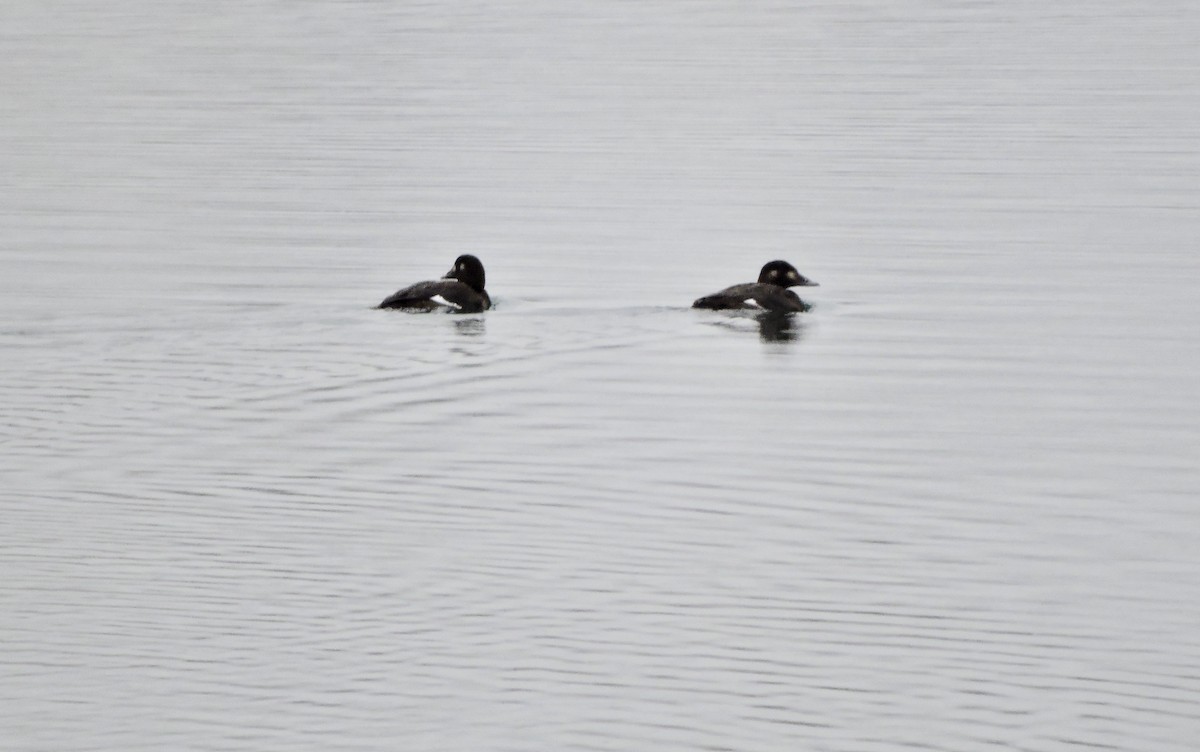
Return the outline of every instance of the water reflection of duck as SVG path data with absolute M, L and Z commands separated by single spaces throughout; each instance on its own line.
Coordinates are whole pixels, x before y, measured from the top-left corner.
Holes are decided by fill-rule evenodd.
M 692 304 L 693 308 L 719 310 L 757 308 L 775 312 L 805 312 L 811 307 L 788 288 L 796 286 L 817 286 L 817 283 L 804 277 L 788 262 L 781 260 L 773 260 L 762 266 L 757 282 L 733 285 L 715 293 L 699 298 Z
M 485 289 L 485 274 L 483 265 L 477 257 L 465 253 L 457 258 L 452 268 L 441 279 L 419 282 L 401 289 L 384 299 L 377 307 L 415 311 L 449 310 L 454 312 L 471 313 L 483 311 L 491 308 L 491 300 Z
M 801 325 L 793 323 L 793 317 L 786 312 L 776 311 L 765 311 L 757 315 L 760 338 L 763 342 L 790 342 L 800 339 L 802 332 Z

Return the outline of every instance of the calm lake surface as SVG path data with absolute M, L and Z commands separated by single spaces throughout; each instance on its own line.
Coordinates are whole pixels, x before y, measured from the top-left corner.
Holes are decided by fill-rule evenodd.
M 0 220 L 0 750 L 81 750 L 1194 750 L 1200 731 L 1200 253 L 1200 8 L 1192 2 L 849 2 L 429 3 L 337 2 L 202 4 L 14 0 L 0 15 Z M 689 309 L 691 299 L 754 276 L 772 258 L 786 258 L 822 286 L 798 290 L 815 308 L 784 322 Z M 441 275 L 463 251 L 483 258 L 496 308 L 480 316 L 416 315 L 370 308 L 401 285 Z

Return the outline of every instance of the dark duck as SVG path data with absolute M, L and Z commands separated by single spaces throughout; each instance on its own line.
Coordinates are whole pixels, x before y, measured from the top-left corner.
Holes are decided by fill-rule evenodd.
M 803 276 L 788 262 L 781 260 L 773 260 L 762 266 L 757 282 L 737 284 L 693 301 L 692 308 L 717 310 L 740 309 L 755 309 L 776 312 L 800 312 L 808 310 L 810 306 L 788 288 L 796 286 L 817 286 L 817 283 Z
M 477 257 L 465 253 L 456 259 L 452 268 L 441 279 L 419 282 L 400 289 L 382 301 L 377 307 L 383 309 L 400 309 L 414 311 L 434 311 L 439 310 L 466 313 L 480 312 L 491 308 L 491 300 L 485 289 L 485 273 L 483 265 Z

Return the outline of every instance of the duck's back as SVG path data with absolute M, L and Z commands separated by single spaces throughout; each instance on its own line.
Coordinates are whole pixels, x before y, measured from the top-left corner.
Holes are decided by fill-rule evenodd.
M 806 311 L 809 307 L 792 291 L 774 284 L 760 283 L 744 283 L 728 287 L 716 293 L 696 299 L 693 304 L 693 308 L 720 310 L 759 308 L 774 311 Z
M 379 304 L 377 308 L 395 308 L 432 310 L 440 305 L 434 298 L 439 298 L 457 307 L 461 312 L 479 312 L 490 308 L 491 302 L 486 292 L 477 292 L 463 282 L 453 279 L 441 279 L 419 282 L 401 289 L 389 296 Z

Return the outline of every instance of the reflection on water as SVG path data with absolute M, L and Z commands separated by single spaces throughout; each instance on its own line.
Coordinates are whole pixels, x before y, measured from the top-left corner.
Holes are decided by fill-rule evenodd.
M 1200 17 L 1180 4 L 912 3 L 675 4 L 480 4 L 311 2 L 290 15 L 269 4 L 230 4 L 218 14 L 168 3 L 8 3 L 2 78 L 1 239 L 0 516 L 0 724 L 6 749 L 803 750 L 1192 749 L 1200 732 L 1200 551 L 1194 543 L 1200 340 L 1194 323 L 1200 165 L 1194 134 Z M 465 248 L 479 251 L 502 304 L 482 315 L 421 316 L 368 309 L 395 280 L 422 279 Z M 789 258 L 822 282 L 805 314 L 692 311 L 690 300 L 766 258 Z
M 803 315 L 787 312 L 764 311 L 752 309 L 734 311 L 706 312 L 701 314 L 703 323 L 725 330 L 741 333 L 748 333 L 757 329 L 761 341 L 768 343 L 783 343 L 798 341 L 804 333 Z
M 766 311 L 757 315 L 760 336 L 763 342 L 789 342 L 799 339 L 802 332 L 801 327 L 795 323 L 796 315 L 787 313 Z
M 486 331 L 486 319 L 484 315 L 476 314 L 467 317 L 456 317 L 454 324 L 455 331 L 461 335 L 475 337 L 482 336 Z

